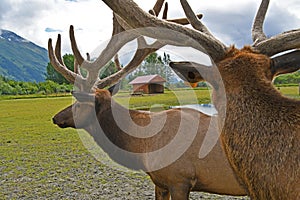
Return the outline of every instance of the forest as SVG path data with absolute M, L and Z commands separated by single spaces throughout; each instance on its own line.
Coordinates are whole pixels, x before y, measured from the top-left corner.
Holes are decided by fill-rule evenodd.
M 40 94 L 44 95 L 53 94 L 61 94 L 68 93 L 73 90 L 73 86 L 69 84 L 67 80 L 63 76 L 56 72 L 50 63 L 48 63 L 47 67 L 46 80 L 43 82 L 26 82 L 11 80 L 4 77 L 0 75 L 0 95 L 21 95 Z M 121 82 L 121 89 L 127 91 L 131 89 L 128 83 L 138 76 L 153 74 L 158 74 L 164 78 L 167 81 L 165 86 L 172 89 L 177 88 L 181 88 L 186 87 L 183 81 L 179 80 L 176 76 L 168 66 L 170 60 L 170 56 L 164 53 L 162 57 L 156 53 L 151 53 L 143 62 L 135 71 L 125 77 Z M 300 82 L 300 71 L 290 74 L 279 76 L 274 80 L 274 84 L 278 87 L 293 86 L 298 86 Z M 112 60 L 100 72 L 100 78 L 104 78 L 116 72 L 117 70 Z M 74 70 L 74 59 L 73 55 L 69 54 L 65 54 L 63 57 L 64 62 L 69 69 Z M 199 83 L 199 86 L 206 86 L 206 83 Z M 82 71 L 82 75 L 86 72 Z

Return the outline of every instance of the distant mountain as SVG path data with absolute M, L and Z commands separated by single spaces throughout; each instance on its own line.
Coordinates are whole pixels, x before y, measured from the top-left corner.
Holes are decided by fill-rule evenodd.
M 40 82 L 45 80 L 46 69 L 48 62 L 48 58 L 47 49 L 40 47 L 10 31 L 0 29 L 0 75 L 7 77 L 7 78 L 19 81 L 33 81 Z

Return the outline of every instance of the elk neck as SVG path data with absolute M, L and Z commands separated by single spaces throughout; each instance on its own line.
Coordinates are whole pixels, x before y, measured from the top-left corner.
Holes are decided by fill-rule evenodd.
M 180 124 L 180 116 L 175 119 L 171 116 L 171 112 L 165 111 L 158 113 L 130 110 L 120 105 L 111 98 L 106 98 L 104 103 L 103 101 L 95 105 L 103 108 L 95 108 L 97 120 L 84 129 L 92 135 L 92 136 L 98 145 L 114 160 L 127 167 L 136 169 L 136 165 L 140 169 L 144 168 L 142 161 L 142 154 L 154 151 L 160 149 L 170 142 L 171 139 L 175 136 L 176 132 L 177 124 Z M 161 119 L 166 119 L 165 124 L 152 135 L 148 134 L 155 130 L 156 122 L 160 121 L 165 122 Z M 175 131 L 169 131 L 170 127 L 165 125 L 166 124 L 175 124 L 172 128 Z M 134 166 L 129 166 L 127 164 L 134 164 Z M 129 163 L 128 160 L 132 161 Z

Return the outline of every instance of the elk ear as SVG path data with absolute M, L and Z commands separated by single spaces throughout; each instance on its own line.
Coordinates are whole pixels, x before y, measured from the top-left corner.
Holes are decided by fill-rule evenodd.
M 297 50 L 292 52 L 276 57 L 271 59 L 271 70 L 273 77 L 282 74 L 292 73 L 300 69 L 300 50 Z
M 73 91 L 72 94 L 76 99 L 77 101 L 82 102 L 95 102 L 95 94 L 82 92 L 77 92 Z
M 120 82 L 118 82 L 118 83 L 110 87 L 108 90 L 110 92 L 111 96 L 113 96 L 119 92 L 120 86 Z

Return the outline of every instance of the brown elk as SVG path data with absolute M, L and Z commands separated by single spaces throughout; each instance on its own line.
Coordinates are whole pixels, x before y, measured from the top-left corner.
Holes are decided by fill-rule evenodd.
M 300 29 L 285 32 L 270 38 L 266 37 L 263 31 L 263 25 L 270 0 L 263 0 L 257 14 L 253 27 L 253 45 L 239 50 L 234 47 L 227 47 L 213 36 L 203 24 L 196 17 L 186 0 L 180 0 L 190 22 L 197 31 L 175 24 L 156 19 L 144 12 L 131 0 L 103 0 L 118 16 L 124 20 L 133 28 L 148 27 L 159 27 L 184 34 L 192 40 L 178 41 L 175 34 L 166 34 L 166 31 L 141 31 L 140 34 L 166 41 L 170 44 L 192 47 L 201 51 L 206 51 L 215 62 L 215 66 L 208 68 L 197 64 L 197 68 L 207 81 L 211 83 L 214 89 L 214 96 L 213 100 L 218 110 L 219 126 L 224 125 L 221 134 L 222 143 L 230 164 L 241 181 L 252 199 L 300 199 L 300 102 L 284 97 L 273 87 L 271 78 L 276 73 L 285 73 L 299 69 L 299 50 L 295 49 L 300 47 Z M 286 55 L 273 59 L 271 57 L 289 50 L 296 50 Z M 215 77 L 215 70 L 221 75 L 222 79 Z M 225 92 L 220 91 L 223 83 Z M 226 91 L 226 101 L 223 100 Z
M 198 191 L 230 195 L 246 195 L 245 190 L 241 187 L 234 174 L 218 141 L 209 154 L 204 158 L 199 158 L 199 151 L 210 125 L 213 119 L 192 109 L 173 109 L 156 113 L 129 110 L 117 104 L 111 97 L 111 93 L 106 90 L 97 90 L 95 94 L 72 93 L 77 100 L 76 103 L 60 112 L 53 118 L 53 122 L 62 128 L 70 127 L 85 130 L 92 135 L 97 144 L 109 155 L 112 160 L 124 166 L 132 169 L 145 171 L 151 178 L 155 186 L 155 193 L 156 199 L 175 199 L 189 199 L 189 191 Z M 134 128 L 128 127 L 130 131 L 130 135 L 125 131 L 120 128 L 115 120 L 114 111 L 124 119 L 123 123 L 127 124 L 128 118 L 141 128 L 135 131 Z M 156 122 L 164 120 L 165 117 L 165 121 L 161 130 L 151 137 L 145 138 L 157 126 Z M 149 155 L 151 152 L 158 151 L 174 141 L 177 136 L 177 141 L 166 150 L 153 156 Z M 209 134 L 216 134 L 215 137 L 219 137 L 217 127 L 213 127 Z M 176 156 L 173 162 L 164 163 L 174 155 Z M 125 116 L 129 113 L 129 117 Z
M 117 82 L 122 77 L 137 67 L 146 56 L 165 45 L 164 41 L 158 41 L 151 45 L 147 45 L 143 37 L 139 37 L 135 32 L 128 31 L 119 37 L 113 36 L 105 50 L 94 62 L 84 60 L 77 47 L 73 27 L 70 27 L 70 37 L 73 51 L 76 59 L 75 72 L 69 71 L 62 61 L 60 53 L 61 40 L 59 35 L 54 52 L 50 38 L 48 47 L 50 60 L 53 67 L 77 87 L 80 88 L 80 92 L 73 92 L 73 96 L 77 99 L 77 102 L 60 112 L 53 118 L 53 122 L 63 129 L 69 127 L 86 130 L 103 150 L 115 161 L 129 168 L 136 169 L 141 169 L 148 173 L 155 185 L 155 193 L 156 199 L 180 199 L 188 199 L 190 191 L 200 191 L 231 195 L 245 195 L 246 193 L 237 180 L 231 168 L 223 151 L 219 140 L 206 157 L 200 159 L 199 151 L 207 132 L 214 135 L 219 133 L 214 118 L 210 117 L 192 109 L 173 109 L 157 113 L 129 110 L 116 103 L 112 98 L 113 89 L 108 90 L 100 89 Z M 98 79 L 98 72 L 103 65 L 112 58 L 123 45 L 138 37 L 138 49 L 132 61 L 118 72 L 103 80 Z M 129 26 L 115 16 L 113 35 L 123 31 Z M 163 1 L 159 0 L 151 13 L 158 15 Z M 87 78 L 80 74 L 79 65 L 88 71 Z M 169 21 L 183 24 L 187 24 L 187 19 L 169 20 Z M 122 128 L 116 118 L 121 119 Z M 166 13 L 163 18 L 166 20 Z

